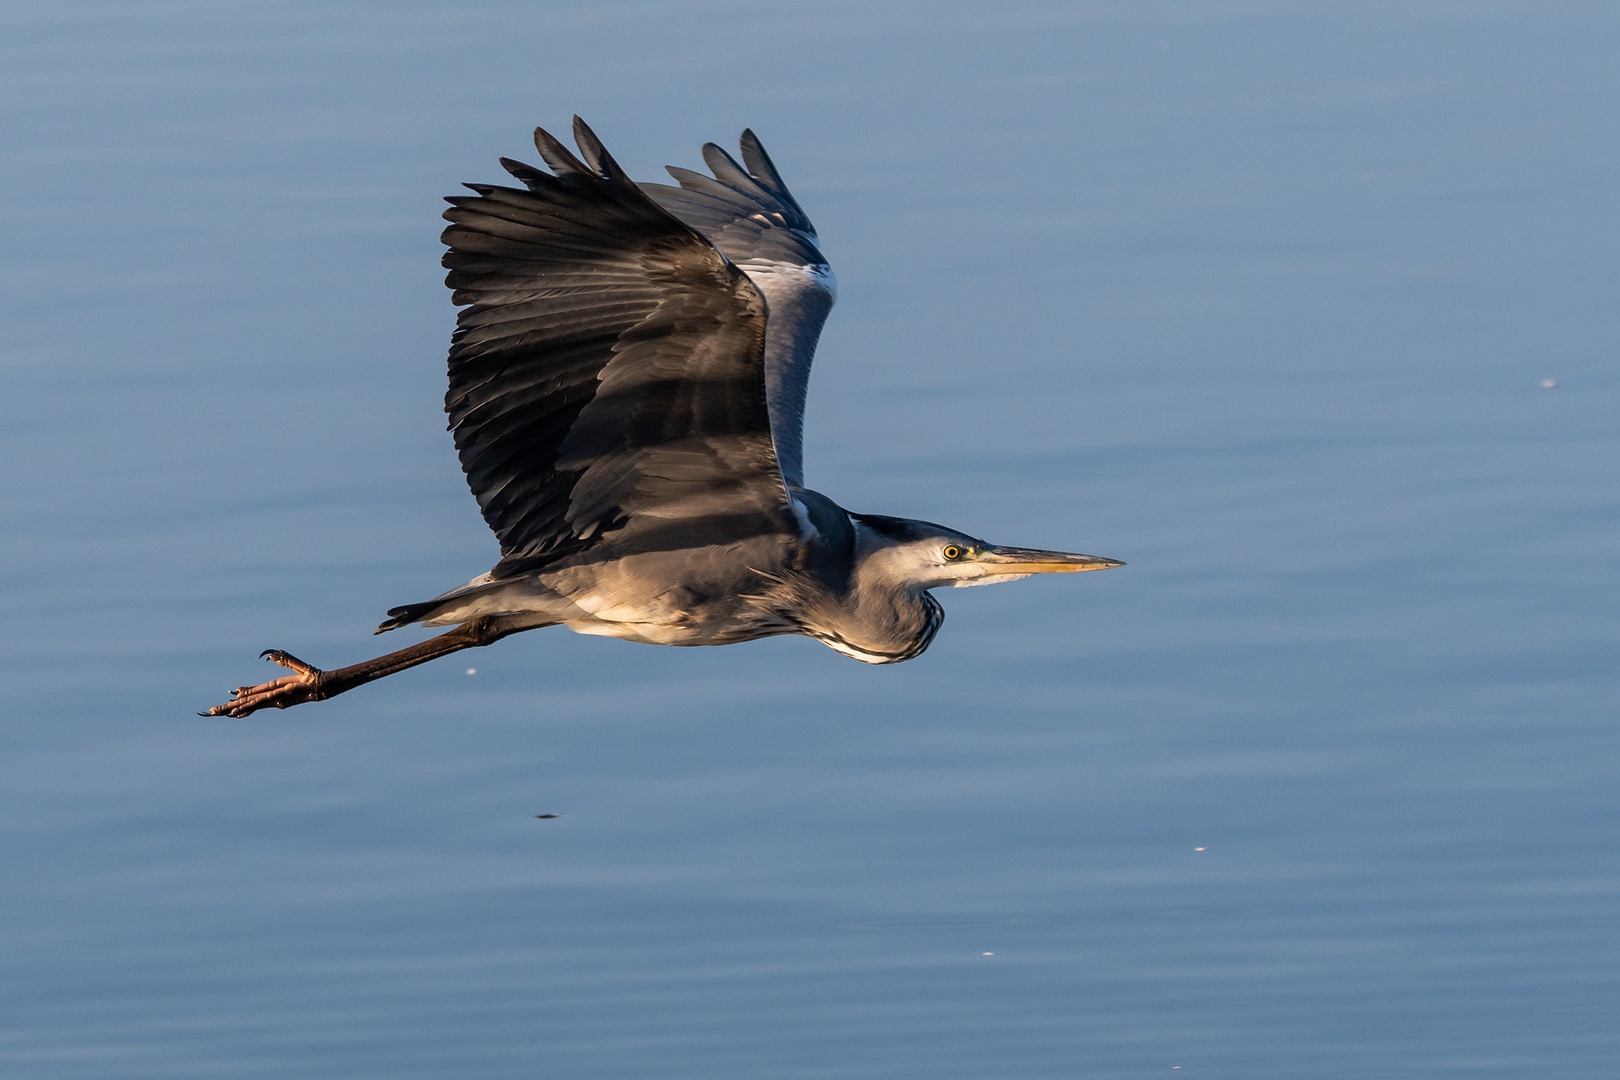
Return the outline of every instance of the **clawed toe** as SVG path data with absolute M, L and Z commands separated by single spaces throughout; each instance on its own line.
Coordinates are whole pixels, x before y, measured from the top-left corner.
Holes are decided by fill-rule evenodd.
M 282 650 L 274 649 L 268 649 L 260 654 L 261 659 L 267 659 L 276 664 L 306 675 L 320 675 L 322 671 Z
M 244 717 L 261 708 L 283 708 L 320 699 L 325 696 L 321 691 L 322 671 L 281 650 L 271 650 L 263 652 L 260 656 L 297 673 L 254 686 L 238 687 L 232 691 L 232 701 L 214 707 L 199 715 L 214 716 Z

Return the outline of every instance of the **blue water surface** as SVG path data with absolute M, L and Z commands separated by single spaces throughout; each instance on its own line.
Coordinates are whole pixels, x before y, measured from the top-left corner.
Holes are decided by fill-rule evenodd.
M 0 1073 L 21 1078 L 915 1080 L 1087 1078 L 1559 1078 L 1614 1075 L 1620 1048 L 1620 731 L 1615 715 L 1620 183 L 1620 7 L 1590 3 L 1166 0 L 907 4 L 265 2 L 81 2 L 0 11 L 0 216 L 0 381 Z M 428 597 L 487 569 L 497 552 L 461 479 L 439 406 L 452 311 L 438 264 L 440 195 L 501 178 L 497 155 L 531 159 L 534 124 L 562 131 L 581 112 L 634 176 L 649 178 L 752 125 L 819 227 L 842 287 L 811 388 L 809 482 L 853 509 L 937 519 L 998 542 L 1089 551 L 1129 562 L 1113 572 L 943 593 L 949 622 L 922 659 L 869 669 L 800 638 L 710 650 L 655 649 L 547 630 L 401 674 L 328 703 L 236 721 L 199 719 L 274 646 L 334 667 L 404 643 L 368 635 L 387 607 Z

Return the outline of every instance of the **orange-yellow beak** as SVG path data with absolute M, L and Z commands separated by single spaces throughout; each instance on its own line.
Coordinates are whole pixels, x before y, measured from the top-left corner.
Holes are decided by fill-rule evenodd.
M 1025 575 L 1047 573 L 1070 573 L 1098 570 L 1125 565 L 1121 560 L 1089 555 L 1009 547 L 992 547 L 982 552 L 974 561 L 994 568 L 994 573 Z

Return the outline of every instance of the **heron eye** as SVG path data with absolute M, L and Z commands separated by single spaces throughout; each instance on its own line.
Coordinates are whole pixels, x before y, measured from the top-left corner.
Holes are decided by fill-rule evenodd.
M 948 561 L 953 561 L 959 559 L 963 553 L 961 548 L 955 545 L 947 545 L 943 550 L 943 556 Z

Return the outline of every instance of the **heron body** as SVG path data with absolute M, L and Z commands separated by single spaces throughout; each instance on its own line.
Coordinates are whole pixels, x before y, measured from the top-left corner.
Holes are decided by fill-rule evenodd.
M 444 264 L 460 313 L 450 352 L 446 409 L 464 473 L 502 552 L 493 570 L 431 600 L 392 609 L 378 633 L 411 624 L 456 627 L 434 639 L 346 668 L 323 672 L 279 650 L 264 654 L 296 674 L 237 691 L 209 714 L 234 716 L 321 699 L 444 654 L 547 625 L 662 646 L 721 645 L 784 634 L 807 635 L 852 658 L 879 665 L 911 659 L 928 648 L 944 617 L 930 590 L 1121 565 L 1116 559 L 1000 546 L 931 522 L 848 512 L 803 483 L 802 418 L 814 348 L 837 291 L 813 227 L 752 132 L 743 132 L 741 165 L 713 143 L 702 148 L 709 175 L 671 167 L 677 186 L 634 183 L 576 117 L 579 158 L 542 129 L 534 141 L 550 172 L 502 159 L 523 188 L 468 184 L 474 195 L 450 197 Z

